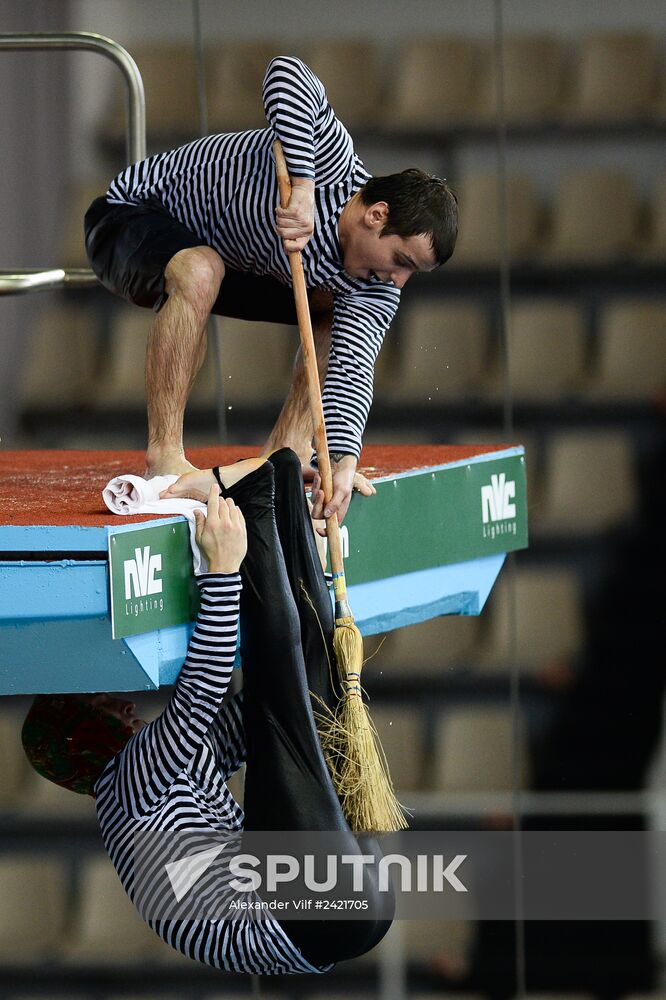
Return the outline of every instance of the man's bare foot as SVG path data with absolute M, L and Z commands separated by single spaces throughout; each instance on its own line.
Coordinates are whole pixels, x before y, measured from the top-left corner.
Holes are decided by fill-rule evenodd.
M 211 488 L 216 482 L 212 469 L 188 471 L 167 489 L 160 493 L 160 499 L 176 498 L 181 499 L 187 498 L 206 502 Z M 220 477 L 224 486 L 228 488 L 259 467 L 267 460 L 264 456 L 246 459 L 231 465 L 219 467 Z
M 153 449 L 149 449 L 146 454 L 146 466 L 144 478 L 149 479 L 156 476 L 171 475 L 181 476 L 187 473 L 199 470 L 186 459 L 183 450 L 160 451 Z
M 212 469 L 196 470 L 187 472 L 159 495 L 161 499 L 192 499 L 207 502 L 211 487 L 216 484 Z

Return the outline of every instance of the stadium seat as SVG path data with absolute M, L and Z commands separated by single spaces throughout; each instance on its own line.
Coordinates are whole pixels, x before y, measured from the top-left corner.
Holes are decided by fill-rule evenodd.
M 654 990 L 656 991 L 644 992 L 638 992 L 624 995 L 623 1000 L 666 1000 L 666 991 L 662 990 Z
M 58 266 L 73 268 L 90 268 L 84 244 L 84 216 L 94 199 L 105 194 L 112 176 L 106 175 L 93 181 L 80 183 L 71 187 L 65 200 L 65 214 L 63 218 L 58 241 L 57 260 Z
M 29 340 L 29 346 L 19 378 L 19 397 L 22 410 L 54 410 L 82 405 L 88 402 L 93 388 L 100 344 L 100 318 L 91 307 L 79 305 L 63 304 L 45 308 L 39 314 Z
M 442 992 L 434 991 L 436 992 L 422 992 L 410 994 L 409 1000 L 486 1000 L 485 994 L 481 994 L 464 992 L 459 993 L 446 991 Z M 442 922 L 444 926 L 444 931 L 446 934 L 451 922 Z M 446 942 L 443 943 L 445 948 Z
M 13 707 L 1 706 L 0 711 L 0 760 L 2 760 L 2 779 L 0 783 L 0 810 L 13 810 L 20 797 L 22 789 L 29 776 L 31 770 L 21 744 L 21 729 L 26 712 L 20 711 Z
M 154 315 L 150 310 L 124 305 L 117 310 L 111 322 L 111 340 L 106 363 L 99 381 L 95 388 L 93 401 L 96 409 L 114 408 L 112 407 L 142 409 L 146 406 L 144 373 L 147 337 Z
M 521 430 L 514 430 L 513 434 L 509 435 L 503 430 L 499 430 L 495 427 L 467 427 L 462 431 L 452 434 L 450 438 L 452 444 L 458 445 L 467 444 L 505 444 L 509 448 L 520 445 L 525 449 L 525 467 L 527 487 L 527 498 L 530 507 L 539 490 L 541 470 L 541 456 L 536 436 L 532 433 L 526 433 Z
M 416 430 L 401 427 L 394 430 L 392 425 L 387 427 L 379 425 L 375 431 L 369 425 L 364 436 L 364 445 L 393 445 L 397 444 L 416 445 L 421 445 L 425 443 L 441 443 L 438 436 L 425 427 L 419 434 Z
M 521 996 L 521 1000 L 594 1000 L 594 994 L 589 993 L 569 992 L 529 992 Z M 626 996 L 623 1000 L 627 1000 Z
M 592 34 L 580 40 L 570 110 L 571 118 L 595 121 L 604 120 L 630 120 L 650 116 L 654 110 L 658 83 L 657 43 L 655 38 L 641 32 L 609 32 Z
M 401 705 L 380 705 L 373 702 L 370 707 L 371 715 L 379 736 L 388 761 L 392 781 L 398 793 L 413 791 L 423 787 L 424 775 L 424 735 L 425 725 L 423 716 L 419 708 L 407 708 Z
M 45 992 L 37 994 L 11 994 L 11 1000 L 63 1000 L 63 993 L 58 993 Z M 92 995 L 90 998 L 86 995 L 82 995 L 78 993 L 73 994 L 67 993 L 67 1000 L 92 1000 Z M 143 996 L 141 1000 L 151 1000 L 150 996 Z
M 440 715 L 436 730 L 433 781 L 434 789 L 446 792 L 489 792 L 508 791 L 513 787 L 512 757 L 513 734 L 511 712 L 502 706 L 483 707 L 455 708 Z M 527 762 L 524 758 L 520 764 L 519 770 L 524 783 L 527 776 Z
M 149 144 L 156 143 L 165 148 L 164 142 L 174 143 L 181 139 L 185 141 L 196 138 L 200 134 L 199 125 L 197 68 L 194 48 L 191 44 L 171 43 L 162 43 L 150 45 L 135 45 L 130 42 L 129 49 L 139 68 L 144 84 L 146 103 L 146 128 Z M 114 83 L 109 109 L 101 125 L 101 133 L 104 138 L 116 142 L 125 135 L 125 117 L 126 89 L 119 78 Z
M 324 85 L 329 102 L 339 119 L 350 129 L 376 125 L 380 98 L 378 50 L 372 42 L 348 39 L 327 39 L 309 45 L 304 59 Z
M 466 173 L 460 181 L 456 190 L 460 207 L 460 229 L 455 251 L 449 266 L 485 267 L 497 264 L 500 256 L 501 242 L 501 202 L 497 172 Z M 532 259 L 539 249 L 541 236 L 541 211 L 534 184 L 529 178 L 518 175 L 510 175 L 507 179 L 507 228 L 509 255 L 513 261 L 523 261 Z
M 374 367 L 374 389 L 376 398 L 381 399 L 391 391 L 399 377 L 400 361 L 400 346 L 395 331 L 390 329 L 383 343 Z
M 574 431 L 560 431 L 551 437 L 546 448 L 543 482 L 543 502 L 530 508 L 532 531 L 571 537 L 602 532 L 615 527 L 631 518 L 636 508 L 636 488 L 631 440 L 621 431 Z
M 206 84 L 209 126 L 210 133 L 243 130 L 255 128 L 265 128 L 267 124 L 262 99 L 262 83 L 269 61 L 280 52 L 281 47 L 270 41 L 254 42 L 241 41 L 218 44 L 206 52 Z
M 407 676 L 440 677 L 446 675 L 454 668 L 467 666 L 473 661 L 475 646 L 478 640 L 479 620 L 477 616 L 446 615 L 430 619 L 418 624 L 397 629 L 387 634 L 384 642 L 374 658 L 367 663 L 364 669 L 368 677 L 378 673 L 388 676 Z M 373 642 L 371 638 L 366 643 L 367 647 Z
M 105 997 L 105 1000 L 173 1000 L 173 994 L 163 994 L 141 993 L 132 994 L 122 992 L 124 993 L 114 994 Z M 228 995 L 228 1000 L 234 1000 L 233 995 Z
M 448 960 L 453 960 L 463 968 L 467 966 L 468 958 L 475 935 L 475 923 L 471 920 L 406 920 L 404 926 L 406 959 L 411 963 L 427 964 L 432 960 L 445 953 Z M 475 1000 L 474 994 L 447 994 L 448 997 L 461 999 L 463 995 Z M 438 994 L 427 994 L 431 998 Z M 415 996 L 410 993 L 410 1000 Z M 419 994 L 423 999 L 426 994 Z
M 457 993 L 448 991 L 444 992 L 422 992 L 410 994 L 409 1000 L 486 1000 L 485 994 L 480 994 L 464 992 Z M 443 922 L 445 934 L 451 922 Z
M 638 250 L 639 222 L 639 204 L 632 180 L 626 175 L 616 171 L 597 169 L 584 169 L 569 172 L 561 179 L 552 209 L 553 225 L 552 237 L 544 249 L 544 260 L 559 264 L 603 264 L 634 256 Z
M 5 853 L 0 857 L 0 964 L 4 966 L 30 964 L 54 959 L 59 954 L 65 929 L 67 908 L 67 883 L 65 870 L 60 862 L 29 855 Z
M 504 68 L 503 84 L 504 114 L 506 121 L 511 124 L 536 123 L 551 121 L 559 117 L 562 105 L 564 60 L 562 42 L 553 36 L 545 35 L 509 35 L 504 40 L 503 48 Z M 478 95 L 478 119 L 494 124 L 498 113 L 495 58 L 488 57 L 484 63 Z
M 298 333 L 295 327 L 269 323 L 258 323 L 224 318 L 219 322 L 223 389 L 226 405 L 265 405 L 281 401 L 286 395 L 290 384 L 293 361 L 298 347 Z M 213 406 L 216 398 L 215 357 L 214 352 L 209 345 L 207 358 L 190 398 L 191 406 Z
M 203 994 L 203 1000 L 247 1000 L 250 995 L 246 992 L 226 992 L 220 993 Z M 261 992 L 262 1000 L 279 1000 L 280 994 L 266 991 L 262 983 Z
M 386 103 L 386 127 L 404 130 L 432 129 L 436 130 L 467 122 L 473 119 L 480 58 L 479 48 L 469 38 L 443 37 L 413 39 L 405 43 L 397 56 L 393 77 L 393 89 Z
M 96 824 L 96 817 L 94 801 L 89 795 L 82 795 L 60 787 L 54 783 L 42 777 L 30 768 L 26 779 L 22 786 L 17 808 L 21 816 L 28 818 L 45 818 L 50 821 L 62 819 L 67 822 L 74 820 Z
M 650 201 L 649 211 L 648 237 L 643 250 L 643 255 L 649 261 L 656 260 L 662 262 L 666 260 L 666 174 L 663 174 L 656 180 Z M 666 107 L 664 116 L 666 118 Z
M 299 996 L 299 1000 L 349 1000 L 349 993 L 331 990 L 308 993 L 304 993 Z M 360 988 L 355 991 L 355 996 L 360 1000 L 374 996 L 372 993 L 366 993 Z M 211 1000 L 227 1000 L 221 994 Z M 278 1000 L 278 995 L 274 995 L 273 1000 Z M 344 968 L 348 971 L 347 962 Z
M 586 318 L 577 303 L 562 300 L 528 299 L 514 300 L 509 317 L 509 350 L 511 387 L 514 398 L 522 402 L 552 402 L 572 394 L 580 388 L 584 377 L 587 353 Z M 490 390 L 494 396 L 502 393 L 502 374 L 497 363 L 490 384 Z
M 228 789 L 238 804 L 242 807 L 244 799 L 244 788 L 245 766 L 243 765 L 238 771 L 231 775 L 227 783 Z
M 403 315 L 399 343 L 399 360 L 393 385 L 386 389 L 387 398 L 435 407 L 448 399 L 464 397 L 481 382 L 489 339 L 489 323 L 487 313 L 480 307 L 469 302 L 446 302 L 440 299 L 425 299 L 410 305 Z
M 599 322 L 597 360 L 587 391 L 588 396 L 609 400 L 642 401 L 663 397 L 666 390 L 666 300 L 635 299 L 629 300 L 612 300 L 603 307 Z
M 144 962 L 157 961 L 167 947 L 139 916 L 126 894 L 108 857 L 101 854 L 86 860 L 82 868 L 78 898 L 70 936 L 63 955 L 65 965 L 112 965 L 118 962 L 141 966 Z
M 584 640 L 584 628 L 581 586 L 577 575 L 571 570 L 558 567 L 532 568 L 519 567 L 512 576 L 503 575 L 498 582 L 484 610 L 486 631 L 478 652 L 477 666 L 481 672 L 508 671 L 513 658 L 523 671 L 536 672 L 550 664 L 569 661 L 582 647 Z

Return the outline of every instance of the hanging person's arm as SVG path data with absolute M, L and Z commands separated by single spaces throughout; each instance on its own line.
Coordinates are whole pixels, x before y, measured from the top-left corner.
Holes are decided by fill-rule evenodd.
M 160 716 L 135 734 L 115 759 L 114 792 L 128 815 L 141 816 L 151 809 L 164 795 L 180 773 L 187 768 L 215 721 L 231 678 L 236 652 L 241 584 L 239 569 L 247 548 L 245 524 L 240 511 L 232 502 L 220 498 L 218 488 L 214 487 L 209 494 L 207 518 L 197 511 L 196 539 L 208 560 L 209 572 L 197 577 L 201 598 L 200 609 L 184 663 L 171 698 Z

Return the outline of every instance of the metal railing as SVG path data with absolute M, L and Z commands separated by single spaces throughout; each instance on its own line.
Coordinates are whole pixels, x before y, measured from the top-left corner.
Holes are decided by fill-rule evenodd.
M 0 50 L 80 50 L 97 52 L 108 58 L 120 68 L 127 86 L 128 98 L 127 133 L 127 157 L 130 164 L 146 158 L 145 119 L 145 100 L 143 82 L 138 68 L 132 56 L 119 44 L 104 36 L 88 32 L 65 32 L 61 33 L 14 33 L 0 34 Z M 78 268 L 18 269 L 0 272 L 0 295 L 19 294 L 37 290 L 67 287 L 87 287 L 98 283 L 93 270 Z

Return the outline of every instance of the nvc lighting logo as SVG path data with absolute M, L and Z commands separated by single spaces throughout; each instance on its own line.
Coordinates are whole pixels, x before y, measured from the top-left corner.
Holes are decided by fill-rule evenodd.
M 162 555 L 159 553 L 151 555 L 150 546 L 146 545 L 141 548 L 137 547 L 134 551 L 134 557 L 123 561 L 123 572 L 126 609 L 126 614 L 138 614 L 146 610 L 163 610 L 164 604 L 163 599 L 153 600 L 152 595 L 162 594 L 163 588 L 163 581 L 158 576 L 162 570 Z M 136 598 L 141 600 L 136 604 Z
M 507 480 L 505 472 L 491 475 L 491 483 L 481 487 L 481 494 L 483 537 L 493 539 L 499 535 L 508 534 L 516 534 L 516 484 L 515 480 Z

